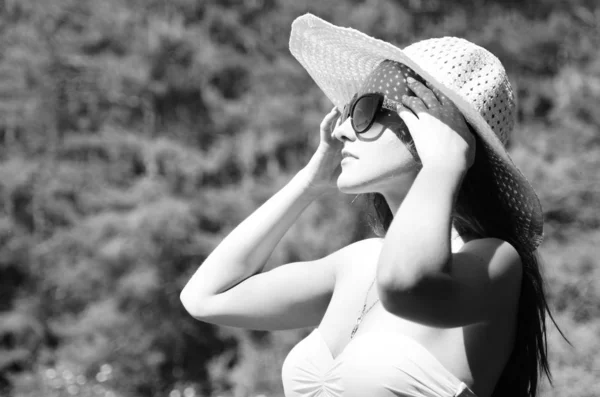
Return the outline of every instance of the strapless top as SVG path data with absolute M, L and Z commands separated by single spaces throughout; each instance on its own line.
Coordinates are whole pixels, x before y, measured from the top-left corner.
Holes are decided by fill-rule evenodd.
M 451 373 L 423 346 L 414 339 L 394 332 L 384 331 L 369 331 L 354 337 L 337 357 L 333 357 L 318 328 L 317 328 L 292 348 L 284 360 L 281 372 L 285 397 L 458 397 L 477 397 L 465 384 Z

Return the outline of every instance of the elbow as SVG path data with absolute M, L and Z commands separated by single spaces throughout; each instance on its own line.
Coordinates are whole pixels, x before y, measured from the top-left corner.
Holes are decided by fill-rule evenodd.
M 180 301 L 185 310 L 191 315 L 194 316 L 194 312 L 193 308 L 192 301 L 189 296 L 189 294 L 186 289 L 185 287 L 181 292 L 180 295 Z
M 378 290 L 379 298 L 383 308 L 390 313 L 400 317 L 407 318 L 410 316 L 417 302 L 422 299 L 421 283 L 418 277 L 416 277 L 402 279 L 401 281 L 385 281 L 378 283 Z
M 402 296 L 403 292 L 388 285 L 384 284 L 378 284 L 378 292 L 379 298 L 383 308 L 389 313 L 396 314 L 398 309 L 396 304 L 403 301 Z
M 452 288 L 447 282 L 448 275 L 443 272 L 437 272 L 433 270 L 422 267 L 420 271 L 404 271 L 394 277 L 379 277 L 377 283 L 379 298 L 384 309 L 393 314 L 414 321 L 424 321 L 428 324 L 437 324 L 436 318 L 423 317 L 425 313 L 430 312 L 432 303 L 444 301 L 447 296 L 452 292 L 449 288 Z
M 417 286 L 424 276 L 422 269 L 423 267 L 411 267 L 406 264 L 397 262 L 389 265 L 382 263 L 378 264 L 377 277 L 377 281 L 378 289 L 381 295 L 396 295 L 404 293 L 408 293 Z
M 377 276 L 377 284 L 379 297 L 383 307 L 389 312 L 394 314 L 403 312 L 405 306 L 413 302 L 421 296 L 429 289 L 429 281 L 434 271 L 429 269 L 425 266 L 415 266 L 413 267 L 397 263 L 391 268 L 395 271 L 391 272 L 380 271 Z M 380 268 L 385 270 L 385 267 Z
M 378 278 L 377 283 L 379 299 L 385 310 L 391 313 L 396 313 L 398 309 L 396 306 L 400 302 L 405 302 L 407 296 L 409 296 L 418 283 L 417 283 L 416 278 L 405 276 L 407 277 L 383 278 Z
M 191 296 L 190 289 L 184 288 L 180 294 L 180 300 L 185 310 L 193 317 L 197 319 L 201 318 L 200 307 L 198 303 L 198 298 Z
M 444 261 L 435 260 L 417 261 L 413 260 L 408 262 L 393 261 L 380 261 L 377 268 L 377 279 L 379 290 L 384 295 L 388 294 L 393 296 L 413 294 L 415 290 L 420 289 L 424 282 L 441 273 L 446 273 L 451 266 L 451 259 Z

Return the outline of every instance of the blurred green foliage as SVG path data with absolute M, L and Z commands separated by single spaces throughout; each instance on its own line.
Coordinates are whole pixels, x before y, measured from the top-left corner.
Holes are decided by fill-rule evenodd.
M 519 96 L 519 119 L 510 155 L 538 191 L 546 215 L 546 239 L 542 248 L 550 302 L 564 331 L 575 344 L 571 349 L 550 327 L 550 357 L 555 379 L 554 388 L 544 383 L 542 396 L 600 396 L 600 210 L 600 110 L 600 8 L 596 0 L 501 0 L 340 0 L 325 2 L 281 0 L 6 0 L 0 3 L 0 360 L 0 387 L 2 396 L 125 396 L 282 396 L 280 373 L 282 360 L 304 330 L 269 333 L 218 327 L 196 321 L 185 313 L 179 301 L 179 292 L 195 269 L 226 234 L 292 177 L 308 161 L 318 141 L 317 126 L 331 105 L 287 49 L 291 22 L 305 11 L 402 46 L 420 39 L 445 35 L 462 36 L 493 51 L 505 65 Z M 342 194 L 324 198 L 310 207 L 277 247 L 267 268 L 297 260 L 314 259 L 369 234 L 361 204 Z

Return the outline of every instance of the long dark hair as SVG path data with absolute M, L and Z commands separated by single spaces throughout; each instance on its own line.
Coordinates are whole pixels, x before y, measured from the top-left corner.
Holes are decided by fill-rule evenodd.
M 514 396 L 519 397 L 536 397 L 539 381 L 539 375 L 543 370 L 551 384 L 552 380 L 547 355 L 546 314 L 554 321 L 546 300 L 543 277 L 540 271 L 539 258 L 536 253 L 527 252 L 511 231 L 508 218 L 499 199 L 500 195 L 495 185 L 492 181 L 490 163 L 483 149 L 483 144 L 477 134 L 469 126 L 476 139 L 476 152 L 474 164 L 465 175 L 455 205 L 452 223 L 460 235 L 469 234 L 479 238 L 494 237 L 509 242 L 519 252 L 522 262 L 523 273 L 518 310 L 516 332 L 513 350 L 495 387 L 492 397 Z M 385 235 L 393 219 L 393 215 L 383 196 L 378 193 L 368 193 L 367 199 L 372 205 L 375 217 L 371 217 L 371 226 L 376 235 L 381 237 Z M 418 159 L 413 143 L 407 144 L 414 158 Z

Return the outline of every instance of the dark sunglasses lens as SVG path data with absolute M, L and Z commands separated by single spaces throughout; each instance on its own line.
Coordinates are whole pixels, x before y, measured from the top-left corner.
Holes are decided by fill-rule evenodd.
M 352 123 L 354 128 L 357 133 L 361 133 L 367 130 L 371 125 L 379 106 L 379 97 L 375 96 L 364 96 L 359 99 L 356 103 L 353 110 L 352 117 Z

